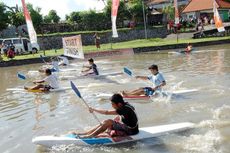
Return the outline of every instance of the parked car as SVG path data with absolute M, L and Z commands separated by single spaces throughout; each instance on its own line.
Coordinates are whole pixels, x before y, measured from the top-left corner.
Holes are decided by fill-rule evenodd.
M 4 53 L 8 48 L 8 47 L 13 45 L 15 48 L 15 53 L 18 54 L 36 53 L 40 50 L 40 48 L 38 44 L 36 43 L 30 43 L 30 40 L 27 38 L 6 38 L 8 39 L 3 39 L 2 46 L 3 44 L 3 48 L 1 49 L 1 53 Z

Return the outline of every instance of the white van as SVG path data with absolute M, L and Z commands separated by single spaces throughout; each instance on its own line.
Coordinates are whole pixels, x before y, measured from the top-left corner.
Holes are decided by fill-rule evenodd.
M 15 48 L 15 52 L 18 54 L 34 53 L 37 53 L 40 49 L 39 45 L 36 43 L 31 44 L 29 39 L 27 38 L 6 38 L 8 39 L 4 39 L 2 43 L 3 47 L 1 50 L 2 54 L 3 53 L 7 46 L 11 44 L 13 44 Z

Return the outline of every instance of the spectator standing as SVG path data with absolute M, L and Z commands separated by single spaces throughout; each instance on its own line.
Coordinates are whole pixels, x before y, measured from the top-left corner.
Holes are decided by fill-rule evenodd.
M 95 42 L 95 44 L 98 50 L 100 47 L 100 37 L 99 37 L 97 32 L 95 32 L 94 37 L 93 35 Z

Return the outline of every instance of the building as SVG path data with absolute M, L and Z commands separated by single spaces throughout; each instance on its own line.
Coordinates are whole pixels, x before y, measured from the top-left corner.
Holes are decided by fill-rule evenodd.
M 150 9 L 150 12 L 148 16 L 148 23 L 152 25 L 161 24 L 163 23 L 161 22 L 168 22 L 165 20 L 167 20 L 165 16 L 162 13 L 163 9 L 168 6 L 173 6 L 174 4 L 174 0 L 149 0 L 145 2 L 147 3 L 146 4 L 148 8 L 149 11 Z M 189 3 L 189 0 L 178 0 L 178 8 L 179 12 L 181 12 L 185 6 Z
M 206 17 L 209 19 L 213 18 L 213 0 L 191 0 L 188 4 L 183 10 L 182 12 L 186 17 L 187 18 L 197 18 L 195 19 Z M 230 2 L 229 2 L 222 0 L 215 0 L 217 4 L 217 8 L 219 12 L 220 16 L 222 20 L 223 21 L 230 21 Z

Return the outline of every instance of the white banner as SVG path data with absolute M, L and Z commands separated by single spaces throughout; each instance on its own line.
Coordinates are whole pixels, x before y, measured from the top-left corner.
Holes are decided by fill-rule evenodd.
M 82 46 L 81 35 L 76 35 L 78 36 L 66 37 L 62 38 L 63 43 L 64 55 L 67 56 L 75 58 L 79 58 L 84 59 L 83 47 Z
M 174 22 L 176 25 L 179 24 L 179 16 L 178 5 L 177 0 L 174 0 L 175 16 L 175 22 Z
M 25 3 L 25 0 L 21 0 L 23 8 L 23 10 L 27 26 L 29 36 L 31 44 L 32 43 L 33 45 L 33 43 L 37 43 L 37 35 L 35 29 L 34 29 L 30 14 Z
M 213 4 L 214 18 L 215 25 L 219 33 L 220 32 L 224 32 L 225 30 L 225 28 L 224 27 L 221 19 L 217 9 L 217 5 L 215 0 L 213 0 Z
M 118 9 L 120 1 L 121 0 L 112 0 L 112 8 L 111 12 L 112 10 L 111 14 L 112 26 L 112 37 L 117 38 L 115 37 L 119 37 L 118 36 L 116 25 L 116 21 Z

